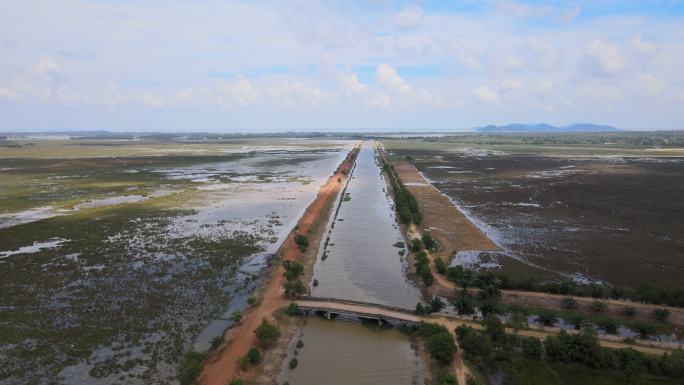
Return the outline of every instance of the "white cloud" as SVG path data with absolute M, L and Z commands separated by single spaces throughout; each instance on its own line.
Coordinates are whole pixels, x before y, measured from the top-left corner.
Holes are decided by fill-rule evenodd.
M 376 79 L 380 84 L 389 89 L 396 92 L 401 93 L 410 93 L 413 91 L 411 87 L 400 76 L 395 68 L 387 64 L 382 64 L 377 67 L 376 72 Z
M 44 79 L 48 80 L 52 80 L 58 73 L 60 66 L 55 62 L 50 59 L 44 58 L 34 65 L 34 72 L 39 76 Z
M 661 81 L 657 79 L 654 75 L 650 74 L 639 74 L 639 80 L 641 84 L 646 91 L 649 95 L 654 96 L 660 95 L 666 90 L 666 85 Z
M 423 19 L 423 11 L 421 7 L 416 5 L 408 6 L 395 16 L 395 23 L 399 28 L 404 29 L 412 29 L 418 27 L 421 23 Z
M 367 91 L 368 89 L 367 85 L 364 84 L 358 80 L 357 74 L 352 73 L 347 75 L 343 76 L 341 83 L 342 88 L 345 93 L 352 94 L 363 93 Z
M 368 100 L 367 105 L 372 108 L 377 109 L 387 109 L 390 107 L 391 101 L 390 97 L 388 95 L 384 94 L 380 94 L 378 95 L 373 97 Z
M 512 0 L 500 1 L 500 8 L 505 12 L 520 17 L 549 17 L 566 22 L 570 21 L 580 14 L 581 10 L 580 6 L 574 5 L 563 8 L 551 6 L 552 5 L 537 5 L 518 2 Z
M 499 96 L 496 91 L 493 90 L 488 87 L 483 85 L 476 88 L 472 91 L 472 95 L 479 101 L 488 104 L 492 105 L 496 105 L 500 104 Z
M 507 79 L 504 79 L 500 84 L 500 90 L 504 92 L 514 92 L 521 91 L 523 88 L 523 84 L 520 80 L 511 78 Z
M 604 77 L 609 77 L 621 75 L 627 66 L 627 62 L 622 53 L 618 45 L 613 43 L 596 39 L 589 43 L 586 48 L 581 64 L 581 69 L 595 76 Z
M 629 40 L 630 47 L 635 55 L 642 58 L 649 58 L 657 54 L 658 50 L 655 44 L 644 40 L 642 38 L 640 35 L 636 35 Z
M 588 99 L 593 101 L 606 102 L 612 102 L 619 101 L 623 99 L 623 94 L 617 87 L 608 85 L 589 85 L 585 86 L 581 86 L 579 89 L 579 94 L 582 99 Z

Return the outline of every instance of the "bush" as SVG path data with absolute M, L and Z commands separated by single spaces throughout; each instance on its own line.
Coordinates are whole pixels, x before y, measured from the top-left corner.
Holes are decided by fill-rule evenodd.
M 426 346 L 428 351 L 433 358 L 437 360 L 440 364 L 445 365 L 451 362 L 454 354 L 457 350 L 453 337 L 448 331 L 444 331 L 431 335 L 426 341 Z
M 221 344 L 223 341 L 223 339 L 224 338 L 216 336 L 218 337 L 214 337 L 211 341 L 211 350 L 216 350 Z
M 247 301 L 248 305 L 252 307 L 256 307 L 259 303 L 259 300 L 255 297 L 249 297 Z
M 633 307 L 632 307 L 626 306 L 628 307 L 624 307 L 623 312 L 624 316 L 629 317 L 633 317 L 636 313 L 636 309 Z
M 297 303 L 291 302 L 286 310 L 286 314 L 289 316 L 296 316 L 301 314 L 301 311 Z
M 466 380 L 466 385 L 482 385 L 482 383 L 473 377 L 472 376 L 468 376 Z
M 300 234 L 296 234 L 294 240 L 297 245 L 302 252 L 306 251 L 309 245 L 309 241 L 308 240 L 305 236 Z
M 604 317 L 597 322 L 599 327 L 601 327 L 606 333 L 613 334 L 617 334 L 617 333 L 619 326 L 617 322 L 614 318 L 610 317 Z
M 659 308 L 652 311 L 652 317 L 657 320 L 662 322 L 666 321 L 670 314 L 669 310 L 665 308 Z
M 504 340 L 505 334 L 505 329 L 499 318 L 496 315 L 490 314 L 485 317 L 484 322 L 485 331 L 492 341 L 496 343 Z
M 524 337 L 522 341 L 522 350 L 524 354 L 531 358 L 536 359 L 541 358 L 542 352 L 542 342 L 538 338 L 532 337 Z
M 441 385 L 458 385 L 458 382 L 456 377 L 451 373 L 441 373 L 438 378 L 438 384 Z
M 290 369 L 294 369 L 298 366 L 298 362 L 297 358 L 292 358 L 289 363 L 289 367 Z
M 443 275 L 447 272 L 447 267 L 445 262 L 439 257 L 438 257 L 434 259 L 434 264 L 438 272 Z
M 550 309 L 542 309 L 544 310 L 540 310 L 539 315 L 537 315 L 536 321 L 540 323 L 545 326 L 552 326 L 556 323 L 557 316 L 556 312 Z
M 271 345 L 277 340 L 280 335 L 278 328 L 274 325 L 270 324 L 266 319 L 262 319 L 262 323 L 254 330 L 254 332 L 258 341 L 261 346 L 266 347 Z
M 421 238 L 422 242 L 427 249 L 430 250 L 434 250 L 437 248 L 437 244 L 429 233 L 424 233 Z
M 246 356 L 248 360 L 251 365 L 257 365 L 261 360 L 261 355 L 260 351 L 256 348 L 252 347 L 248 352 Z
M 412 251 L 416 253 L 424 249 L 424 245 L 421 239 L 412 239 L 411 242 L 410 246 L 411 250 Z
M 233 312 L 230 317 L 230 320 L 237 324 L 238 323 L 241 321 L 242 317 L 242 312 L 241 312 L 237 310 Z
M 299 349 L 303 348 L 304 346 L 304 344 L 302 340 L 298 340 L 297 345 L 296 343 L 296 348 Z
M 563 308 L 571 310 L 574 310 L 578 308 L 578 304 L 576 300 L 571 297 L 567 297 L 563 299 L 561 304 Z
M 305 294 L 306 294 L 307 290 L 300 280 L 288 280 L 283 285 L 285 295 L 291 298 L 296 298 Z
M 475 313 L 475 304 L 473 299 L 465 289 L 464 289 L 457 298 L 454 303 L 454 305 L 459 315 L 469 315 Z
M 288 281 L 296 279 L 303 273 L 304 269 L 302 265 L 296 261 L 284 260 L 282 264 L 285 270 L 284 275 Z
M 201 372 L 203 366 L 203 362 L 206 357 L 206 353 L 202 353 L 191 350 L 184 355 L 177 370 L 177 377 L 181 385 L 192 385 L 196 380 Z
M 230 381 L 229 385 L 244 385 L 244 381 L 241 379 L 235 378 Z
M 656 334 L 656 328 L 651 324 L 647 322 L 643 321 L 637 321 L 633 326 L 632 328 L 640 335 L 640 338 L 645 339 L 652 335 Z
M 591 305 L 591 310 L 596 313 L 602 313 L 604 312 L 606 307 L 605 303 L 598 301 L 593 301 Z
M 432 299 L 430 302 L 430 308 L 431 312 L 438 312 L 442 310 L 446 305 L 439 297 L 435 296 L 434 295 Z

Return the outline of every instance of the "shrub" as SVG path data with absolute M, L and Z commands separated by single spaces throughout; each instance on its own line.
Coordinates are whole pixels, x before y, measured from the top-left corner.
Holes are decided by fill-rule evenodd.
M 453 356 L 457 349 L 452 335 L 448 331 L 444 331 L 432 335 L 427 339 L 426 344 L 427 349 L 431 356 L 439 362 L 440 364 L 445 365 L 451 362 L 453 358 Z
M 285 295 L 291 298 L 296 298 L 302 295 L 306 294 L 307 290 L 300 280 L 288 280 L 283 284 Z
M 416 252 L 423 250 L 424 246 L 424 245 L 421 239 L 412 239 L 411 242 L 411 246 L 410 244 L 411 251 Z
M 606 333 L 613 334 L 617 334 L 617 333 L 619 326 L 617 322 L 614 318 L 609 317 L 605 317 L 605 318 L 600 319 L 598 323 L 599 327 L 603 328 Z
M 244 381 L 241 379 L 235 378 L 230 381 L 229 385 L 244 385 Z
M 437 244 L 429 233 L 424 233 L 421 238 L 422 242 L 427 249 L 430 250 L 435 250 L 437 246 Z
M 598 301 L 593 301 L 591 305 L 591 310 L 596 313 L 602 313 L 604 312 L 606 307 L 605 303 Z
M 270 324 L 266 319 L 262 319 L 262 323 L 254 330 L 256 337 L 260 344 L 265 347 L 269 346 L 275 342 L 280 335 L 278 328 L 274 325 Z
M 444 275 L 447 271 L 447 267 L 445 262 L 439 257 L 438 257 L 434 259 L 434 263 L 437 270 L 440 274 Z
M 475 304 L 473 299 L 465 289 L 464 289 L 457 298 L 454 303 L 454 306 L 458 312 L 458 314 L 466 315 L 475 314 Z
M 636 310 L 634 307 L 626 306 L 628 307 L 624 307 L 623 312 L 624 316 L 628 317 L 632 317 L 636 314 Z
M 536 321 L 540 323 L 545 326 L 552 326 L 555 324 L 557 316 L 556 312 L 550 309 L 542 309 L 537 316 Z
M 578 304 L 576 300 L 571 297 L 567 297 L 563 299 L 561 304 L 563 308 L 571 310 L 574 310 L 578 308 Z
M 296 343 L 296 348 L 300 349 L 304 347 L 304 344 L 302 340 L 298 340 L 297 345 Z
M 438 378 L 438 384 L 441 385 L 458 385 L 458 381 L 456 377 L 451 373 L 441 373 Z
M 522 350 L 524 354 L 531 358 L 536 359 L 541 358 L 542 350 L 542 342 L 538 338 L 532 337 L 524 337 L 522 341 Z
M 284 275 L 287 280 L 295 280 L 303 273 L 304 269 L 302 265 L 296 261 L 284 260 L 282 264 L 285 270 Z
M 665 308 L 657 308 L 659 309 L 654 309 L 652 312 L 652 317 L 657 320 L 662 322 L 666 321 L 670 314 L 669 310 Z
M 214 337 L 211 341 L 211 348 L 212 350 L 216 350 L 221 344 L 223 342 L 223 338 L 218 336 L 216 337 Z
M 255 297 L 249 297 L 247 301 L 248 305 L 252 307 L 256 307 L 259 303 L 259 300 Z
M 647 322 L 643 321 L 636 321 L 638 322 L 634 323 L 633 328 L 640 336 L 640 338 L 645 339 L 652 335 L 653 335 L 657 332 L 656 331 L 655 327 L 651 324 Z
M 191 350 L 184 355 L 177 370 L 177 377 L 181 385 L 189 385 L 193 384 L 201 372 L 203 366 L 203 362 L 206 357 L 206 353 L 202 353 Z
M 471 376 L 468 376 L 466 380 L 466 385 L 482 385 L 482 383 L 478 380 Z
M 251 365 L 257 365 L 261 360 L 261 355 L 260 351 L 256 348 L 252 347 L 248 352 L 246 356 L 248 360 Z
M 291 302 L 286 310 L 286 314 L 290 316 L 296 316 L 301 314 L 301 311 L 297 303 Z
M 442 310 L 446 305 L 439 297 L 435 296 L 434 295 L 432 299 L 430 302 L 430 308 L 431 312 L 438 312 Z
M 300 234 L 296 234 L 294 240 L 297 245 L 302 252 L 306 251 L 309 245 L 309 241 L 308 240 L 305 236 Z
M 236 310 L 236 311 L 233 312 L 230 317 L 230 320 L 237 324 L 238 323 L 240 322 L 242 318 L 242 314 L 241 312 Z
M 499 318 L 495 315 L 489 314 L 485 317 L 484 322 L 485 332 L 490 338 L 493 342 L 500 342 L 504 339 L 505 335 L 505 329 Z
M 298 362 L 297 358 L 292 358 L 289 363 L 289 367 L 290 369 L 294 369 L 298 366 Z

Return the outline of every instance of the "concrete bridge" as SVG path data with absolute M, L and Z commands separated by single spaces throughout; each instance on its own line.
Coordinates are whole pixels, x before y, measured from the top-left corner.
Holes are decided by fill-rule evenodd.
M 295 301 L 301 310 L 308 314 L 312 312 L 324 313 L 329 320 L 333 315 L 343 315 L 355 317 L 368 320 L 376 320 L 380 326 L 384 323 L 389 323 L 395 325 L 411 326 L 418 325 L 423 321 L 410 310 L 386 305 L 328 298 L 318 297 L 301 297 Z

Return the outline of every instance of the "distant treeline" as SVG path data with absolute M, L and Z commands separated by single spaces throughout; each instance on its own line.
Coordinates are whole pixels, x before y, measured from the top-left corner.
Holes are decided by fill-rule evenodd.
M 667 288 L 650 285 L 643 285 L 635 289 L 615 287 L 594 283 L 587 285 L 578 284 L 570 280 L 564 280 L 560 282 L 546 281 L 540 281 L 532 277 L 524 278 L 516 278 L 504 273 L 489 271 L 473 271 L 459 266 L 447 268 L 446 276 L 462 287 L 471 287 L 484 288 L 493 285 L 500 289 L 528 291 L 543 292 L 554 294 L 607 299 L 628 299 L 639 302 L 680 307 L 684 307 L 684 288 Z
M 393 166 L 385 161 L 381 156 L 381 160 L 383 164 L 383 169 L 389 177 L 392 188 L 395 205 L 398 216 L 401 223 L 406 224 L 414 223 L 415 224 L 420 224 L 422 220 L 422 216 L 419 210 L 417 202 L 414 196 L 410 193 L 396 173 Z
M 425 137 L 418 139 L 424 142 L 461 143 L 487 145 L 599 145 L 670 148 L 678 148 L 684 146 L 684 131 L 647 131 L 631 132 L 620 131 L 616 132 L 589 133 L 585 132 L 581 133 L 466 133 L 434 137 Z M 389 137 L 382 140 L 393 140 Z

